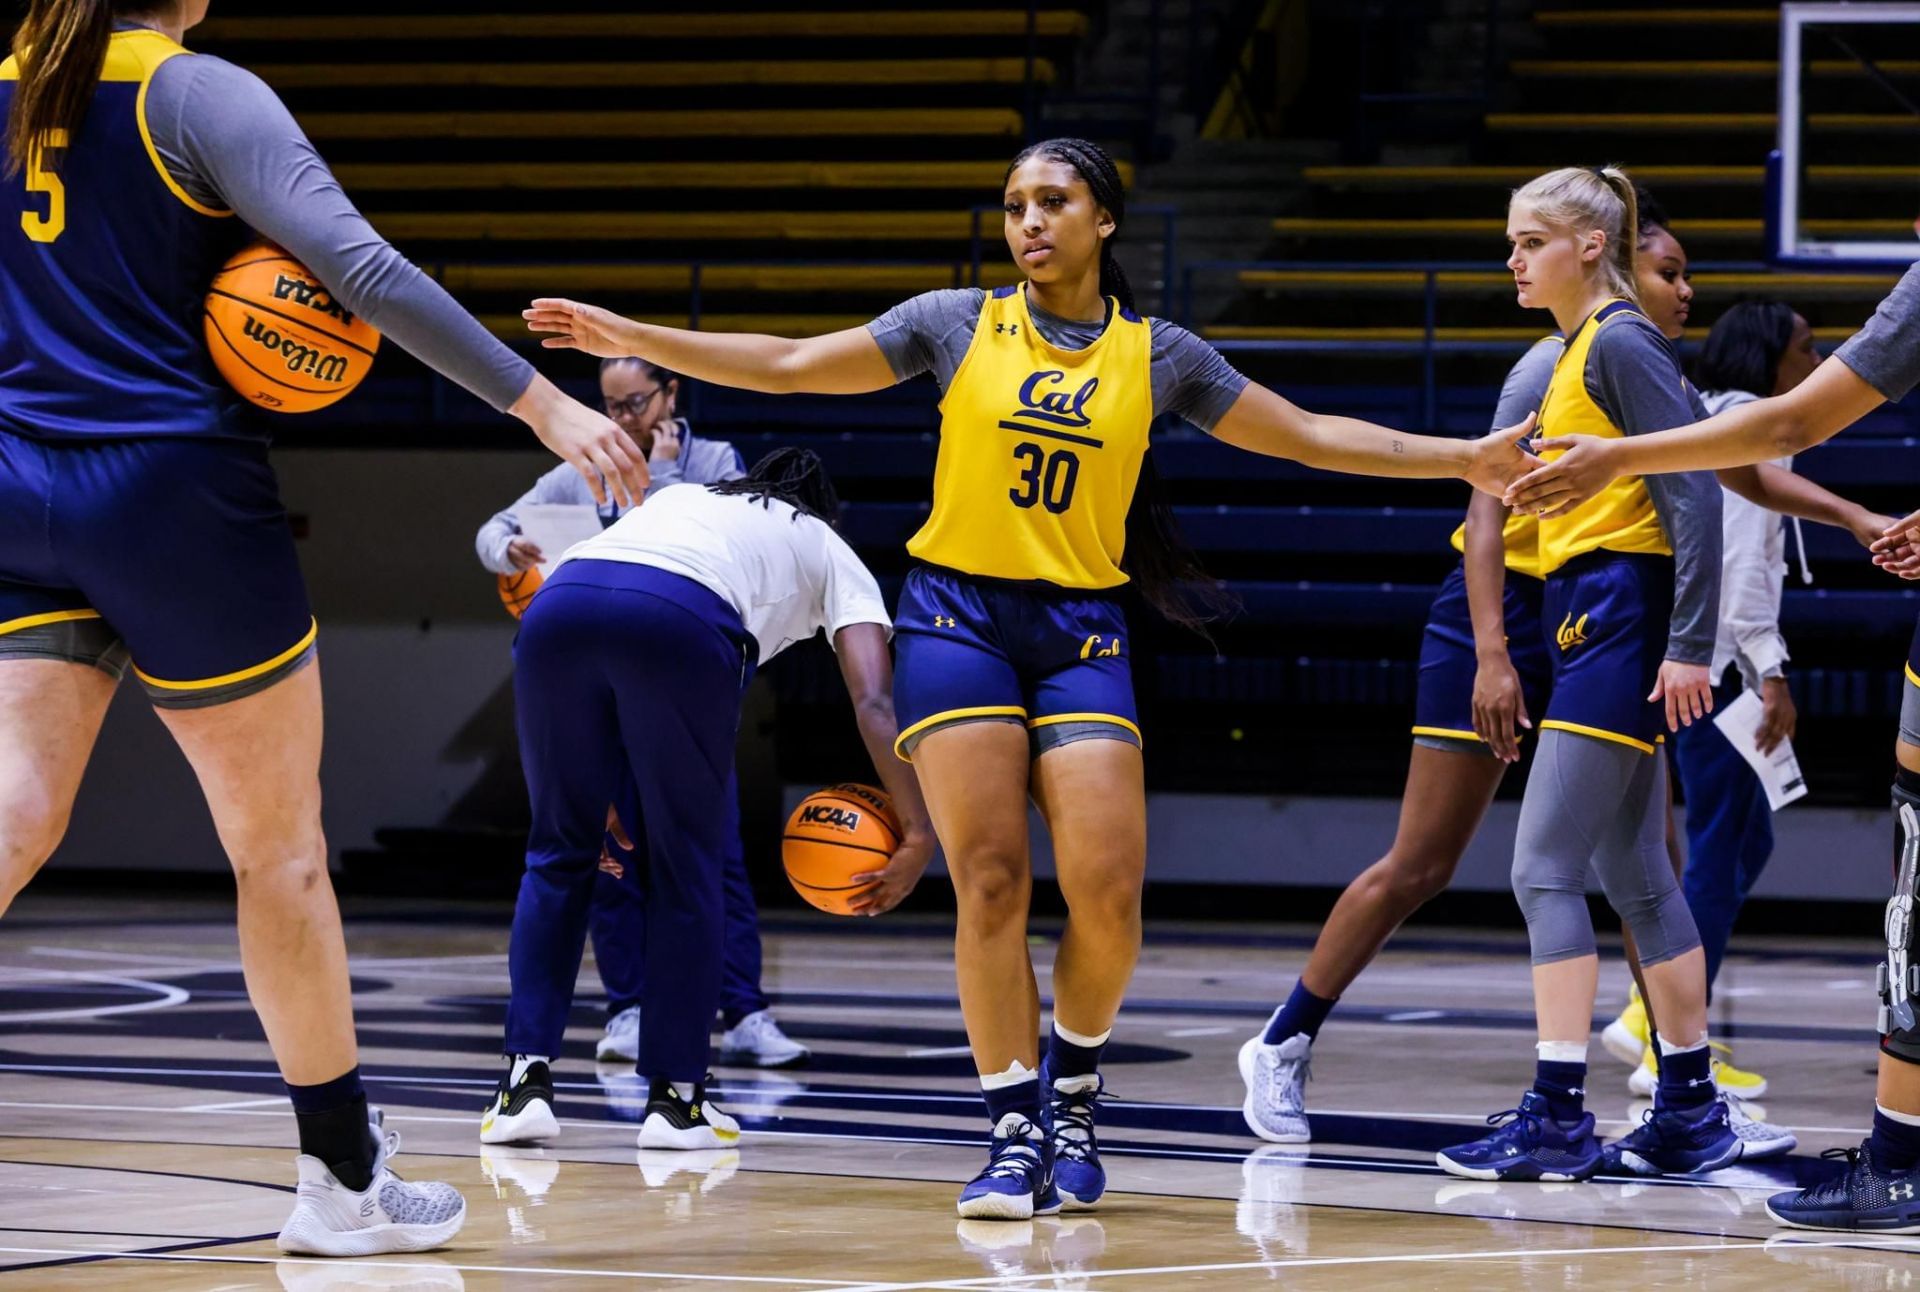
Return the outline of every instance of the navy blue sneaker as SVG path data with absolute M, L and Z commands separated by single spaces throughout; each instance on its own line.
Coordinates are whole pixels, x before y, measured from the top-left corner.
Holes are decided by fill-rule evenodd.
M 1044 1059 L 1040 1071 L 1049 1143 L 1053 1153 L 1056 1185 L 1065 1209 L 1092 1209 L 1104 1192 L 1107 1178 L 1099 1157 L 1094 1127 L 1094 1107 L 1105 1083 L 1100 1075 L 1053 1079 Z
M 1062 1204 L 1054 1182 L 1052 1150 L 1043 1131 L 1020 1112 L 1004 1114 L 994 1131 L 987 1167 L 964 1187 L 958 1202 L 958 1214 L 965 1219 L 1025 1220 L 1059 1211 Z
M 1595 1135 L 1595 1119 L 1588 1113 L 1575 1123 L 1558 1123 L 1549 1116 L 1546 1099 L 1535 1091 L 1526 1092 L 1518 1107 L 1486 1118 L 1489 1125 L 1498 1128 L 1482 1139 L 1443 1150 L 1436 1155 L 1439 1165 L 1451 1174 L 1477 1180 L 1570 1182 L 1588 1179 L 1600 1168 L 1601 1150 Z
M 1733 1164 L 1742 1156 L 1743 1144 L 1731 1125 L 1723 1096 L 1692 1109 L 1655 1106 L 1644 1114 L 1642 1124 L 1627 1135 L 1605 1146 L 1603 1170 L 1608 1173 L 1647 1176 L 1708 1172 Z
M 1777 1193 L 1767 1201 L 1767 1211 L 1779 1224 L 1802 1229 L 1865 1231 L 1893 1234 L 1920 1234 L 1920 1168 L 1901 1173 L 1888 1173 L 1875 1166 L 1864 1142 L 1860 1148 L 1827 1150 L 1823 1158 L 1845 1158 L 1848 1168 L 1838 1177 L 1800 1191 Z

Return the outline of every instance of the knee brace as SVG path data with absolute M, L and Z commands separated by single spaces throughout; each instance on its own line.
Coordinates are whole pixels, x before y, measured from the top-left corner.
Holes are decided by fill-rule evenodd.
M 1920 997 L 1920 967 L 1912 959 L 1915 912 L 1916 867 L 1920 867 L 1920 777 L 1903 769 L 1897 773 L 1893 794 L 1896 852 L 1893 893 L 1886 905 L 1884 918 L 1885 958 L 1876 970 L 1876 987 L 1879 995 L 1878 1028 L 1883 1052 L 1906 1062 L 1920 1064 L 1920 1016 L 1916 1012 L 1916 997 Z

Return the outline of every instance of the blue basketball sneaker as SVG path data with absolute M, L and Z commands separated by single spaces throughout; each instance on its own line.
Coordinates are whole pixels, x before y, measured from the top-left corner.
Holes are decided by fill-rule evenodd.
M 1044 1132 L 1024 1115 L 1016 1111 L 1005 1114 L 995 1128 L 987 1167 L 965 1186 L 958 1201 L 958 1214 L 965 1219 L 1025 1220 L 1059 1211 L 1062 1203 L 1055 1186 L 1052 1151 Z
M 1743 1144 L 1730 1123 L 1724 1097 L 1717 1097 L 1705 1105 L 1690 1109 L 1658 1106 L 1645 1112 L 1641 1125 L 1603 1150 L 1605 1173 L 1653 1176 L 1713 1171 L 1735 1163 L 1743 1154 Z
M 1895 1234 L 1920 1234 L 1920 1168 L 1901 1173 L 1887 1173 L 1875 1165 L 1865 1142 L 1857 1149 L 1830 1149 L 1821 1155 L 1826 1158 L 1845 1158 L 1848 1168 L 1838 1177 L 1797 1192 L 1782 1192 L 1769 1198 L 1766 1211 L 1780 1224 L 1803 1229 L 1862 1231 Z
M 1439 1165 L 1449 1173 L 1473 1180 L 1575 1182 L 1590 1178 L 1600 1168 L 1601 1150 L 1595 1135 L 1595 1121 L 1590 1113 L 1573 1123 L 1559 1123 L 1550 1118 L 1546 1099 L 1536 1091 L 1527 1091 L 1518 1107 L 1487 1117 L 1488 1125 L 1498 1128 L 1482 1139 L 1443 1150 L 1436 1155 Z
M 1105 1083 L 1099 1075 L 1053 1079 L 1043 1058 L 1039 1075 L 1046 1104 L 1049 1144 L 1053 1152 L 1056 1186 L 1066 1210 L 1092 1208 L 1105 1191 L 1106 1177 L 1100 1160 L 1094 1129 L 1094 1107 Z

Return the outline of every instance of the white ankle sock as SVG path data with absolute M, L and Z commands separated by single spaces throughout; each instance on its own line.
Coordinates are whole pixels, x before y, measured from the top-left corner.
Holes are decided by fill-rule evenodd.
M 1066 1028 L 1056 1020 L 1052 1025 L 1053 1033 L 1070 1044 L 1087 1048 L 1094 1048 L 1104 1045 L 1109 1039 L 1112 1033 L 1112 1027 L 1096 1036 L 1081 1034 Z
M 1029 1081 L 1037 1081 L 1037 1071 L 1026 1066 L 1017 1060 L 1003 1072 L 991 1074 L 982 1074 L 979 1079 L 982 1090 L 998 1090 Z
M 509 1080 L 509 1085 L 518 1083 L 532 1064 L 537 1063 L 551 1064 L 549 1057 L 544 1055 L 515 1055 L 512 1059 L 512 1068 Z
M 1708 1046 L 1708 1037 L 1704 1034 L 1695 1042 L 1688 1045 L 1670 1041 L 1663 1034 L 1658 1038 L 1661 1057 L 1675 1054 L 1688 1053 L 1703 1049 Z
M 1577 1063 L 1584 1064 L 1588 1062 L 1588 1042 L 1555 1042 L 1543 1041 L 1536 1044 L 1537 1059 L 1544 1062 Z
M 1904 1125 L 1920 1127 L 1920 1115 L 1898 1112 L 1876 1103 L 1876 1110 L 1891 1120 Z

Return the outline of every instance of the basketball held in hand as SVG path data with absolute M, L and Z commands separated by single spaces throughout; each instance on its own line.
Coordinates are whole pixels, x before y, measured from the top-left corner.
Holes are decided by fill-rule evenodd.
M 260 407 L 288 413 L 310 412 L 331 405 L 355 389 L 370 371 L 381 334 L 363 319 L 356 317 L 304 266 L 273 243 L 257 242 L 235 254 L 215 277 L 205 301 L 204 332 L 216 368 L 241 396 Z
M 790 882 L 807 903 L 832 914 L 853 914 L 850 904 L 875 886 L 873 882 L 854 884 L 851 876 L 883 869 L 901 842 L 901 830 L 888 795 L 878 788 L 858 783 L 840 783 L 810 794 L 790 816 L 783 834 L 783 863 Z

